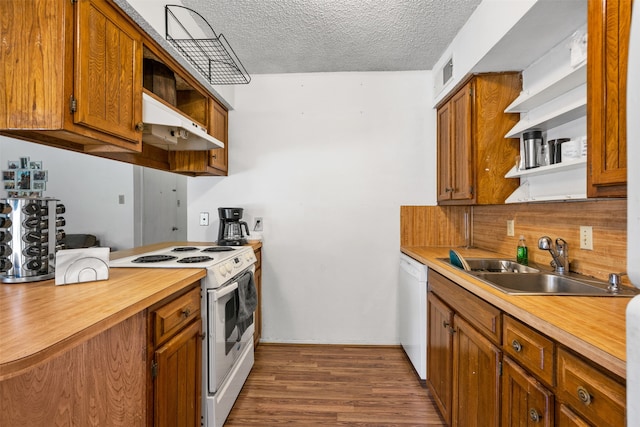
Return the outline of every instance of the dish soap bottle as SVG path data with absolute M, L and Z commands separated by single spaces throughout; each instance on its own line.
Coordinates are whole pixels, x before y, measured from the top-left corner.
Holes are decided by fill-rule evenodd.
M 523 235 L 520 235 L 520 236 L 517 248 L 517 262 L 520 264 L 524 265 L 528 265 L 528 249 L 526 245 L 525 239 Z

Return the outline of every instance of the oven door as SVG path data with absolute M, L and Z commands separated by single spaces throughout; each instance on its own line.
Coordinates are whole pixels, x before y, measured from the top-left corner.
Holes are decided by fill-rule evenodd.
M 217 391 L 248 344 L 253 338 L 253 318 L 244 324 L 238 322 L 239 301 L 238 280 L 242 275 L 220 288 L 207 290 L 207 301 L 208 323 L 207 327 L 208 371 L 208 392 L 213 395 Z M 244 274 L 252 274 L 250 271 Z

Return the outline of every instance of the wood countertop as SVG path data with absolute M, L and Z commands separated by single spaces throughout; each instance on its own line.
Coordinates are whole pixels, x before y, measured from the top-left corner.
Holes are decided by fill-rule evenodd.
M 110 268 L 109 280 L 56 286 L 53 280 L 20 284 L 0 284 L 0 380 L 11 377 L 34 365 L 89 339 L 169 296 L 186 288 L 205 277 L 206 271 L 200 268 Z M 113 259 L 161 249 L 168 246 L 183 245 L 211 245 L 211 242 L 168 242 L 112 253 Z M 261 242 L 250 242 L 254 250 L 261 247 Z
M 626 336 L 625 315 L 626 307 L 632 298 L 620 297 L 527 296 L 510 295 L 497 290 L 468 274 L 437 258 L 449 258 L 449 247 L 401 247 L 401 251 L 459 284 L 461 286 L 510 315 L 520 320 L 587 358 L 609 370 L 622 378 L 626 378 Z M 466 249 L 456 248 L 464 257 L 500 257 L 504 255 L 478 249 Z

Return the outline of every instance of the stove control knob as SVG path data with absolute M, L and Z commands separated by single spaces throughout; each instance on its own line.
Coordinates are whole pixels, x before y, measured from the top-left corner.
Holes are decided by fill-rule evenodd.
M 233 267 L 231 263 L 229 262 L 228 261 L 225 265 L 227 272 L 231 273 L 233 271 Z
M 219 269 L 220 274 L 224 277 L 225 275 L 226 277 L 227 272 L 225 267 L 224 266 L 220 266 Z

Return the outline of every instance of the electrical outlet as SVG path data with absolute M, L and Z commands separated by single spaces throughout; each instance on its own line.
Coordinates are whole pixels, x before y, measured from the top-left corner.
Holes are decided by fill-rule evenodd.
M 207 212 L 202 212 L 200 213 L 199 224 L 201 226 L 208 226 L 209 224 L 209 213 Z
M 593 250 L 593 245 L 592 226 L 580 226 L 580 249 Z
M 263 218 L 261 217 L 256 217 L 254 220 L 254 224 L 253 231 L 257 231 L 258 232 L 263 231 Z
M 515 236 L 514 220 L 507 220 L 507 236 L 511 237 Z

